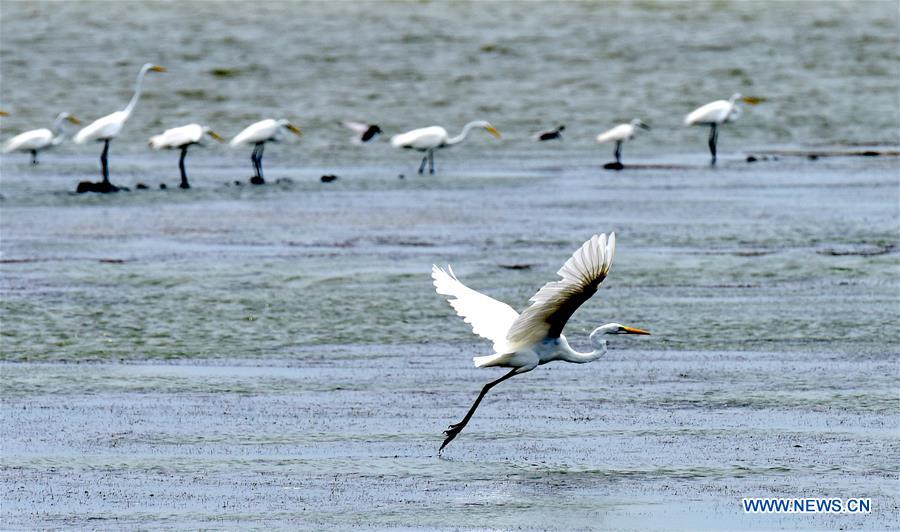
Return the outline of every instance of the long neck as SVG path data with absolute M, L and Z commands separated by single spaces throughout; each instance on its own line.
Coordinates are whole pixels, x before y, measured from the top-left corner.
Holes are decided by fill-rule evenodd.
M 126 117 L 130 117 L 130 116 L 138 102 L 141 94 L 143 81 L 148 69 L 149 68 L 142 68 L 137 77 L 135 87 L 135 91 L 132 98 L 127 106 L 123 111 L 126 115 Z
M 59 115 L 55 120 L 52 127 L 52 131 L 57 135 L 60 136 L 64 134 L 64 129 L 65 115 Z
M 470 131 L 478 122 L 471 122 L 466 124 L 459 135 L 448 139 L 445 143 L 447 145 L 451 145 L 459 143 L 463 141 L 468 135 Z
M 65 133 L 64 126 L 65 120 L 64 116 L 58 116 L 54 122 L 52 129 L 54 136 L 51 141 L 54 146 L 60 144 L 64 141 L 65 137 Z
M 566 343 L 562 346 L 560 359 L 568 362 L 577 363 L 588 363 L 603 357 L 607 352 L 607 344 L 605 340 L 599 338 L 599 335 L 594 335 L 590 337 L 593 351 L 586 353 L 579 352 L 574 350 Z

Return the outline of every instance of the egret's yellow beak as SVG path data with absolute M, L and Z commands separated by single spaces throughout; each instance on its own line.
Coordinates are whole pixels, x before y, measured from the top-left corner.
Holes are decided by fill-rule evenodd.
M 72 115 L 68 115 L 67 120 L 71 123 L 77 125 L 81 124 L 81 120 L 76 117 Z
M 149 70 L 149 71 L 158 72 L 167 72 L 167 69 L 164 67 L 156 65 L 153 65 Z
M 290 131 L 299 136 L 302 136 L 302 131 L 297 127 L 291 124 L 288 124 L 284 126 Z
M 503 137 L 502 136 L 500 132 L 495 128 L 494 127 L 489 125 L 485 128 L 490 134 L 499 139 Z
M 220 142 L 225 142 L 225 139 L 217 133 L 211 130 L 207 132 L 208 135 L 214 139 Z
M 746 97 L 742 97 L 741 100 L 745 103 L 749 104 L 750 105 L 756 105 L 765 101 L 765 98 L 759 97 L 752 97 L 748 96 Z
M 0 116 L 9 116 L 9 113 L 5 111 L 1 110 L 0 111 Z
M 620 329 L 628 334 L 648 335 L 652 334 L 648 331 L 647 331 L 640 329 L 624 326 Z

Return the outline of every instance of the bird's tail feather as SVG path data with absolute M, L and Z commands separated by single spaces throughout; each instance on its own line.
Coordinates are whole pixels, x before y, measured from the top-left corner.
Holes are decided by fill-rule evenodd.
M 473 357 L 473 360 L 475 367 L 479 368 L 503 365 L 512 354 L 500 353 L 490 355 Z

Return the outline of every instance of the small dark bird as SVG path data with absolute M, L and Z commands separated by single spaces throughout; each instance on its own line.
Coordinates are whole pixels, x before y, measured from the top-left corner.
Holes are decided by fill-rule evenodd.
M 556 139 L 562 140 L 561 132 L 565 130 L 565 125 L 561 125 L 556 128 L 539 132 L 534 134 L 532 138 L 537 141 L 544 141 Z
M 355 135 L 352 140 L 353 144 L 361 144 L 366 143 L 374 139 L 383 132 L 378 125 L 348 121 L 343 121 L 342 125 L 355 133 Z

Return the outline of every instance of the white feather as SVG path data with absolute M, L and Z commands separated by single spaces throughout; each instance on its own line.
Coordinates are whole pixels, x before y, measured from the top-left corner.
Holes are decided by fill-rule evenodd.
M 495 351 L 499 353 L 507 352 L 506 337 L 512 323 L 520 316 L 513 308 L 506 304 L 465 286 L 458 280 L 449 266 L 447 271 L 434 265 L 432 271 L 432 275 L 437 293 L 448 297 L 448 301 L 458 314 L 465 322 L 470 324 L 474 333 L 493 342 Z

